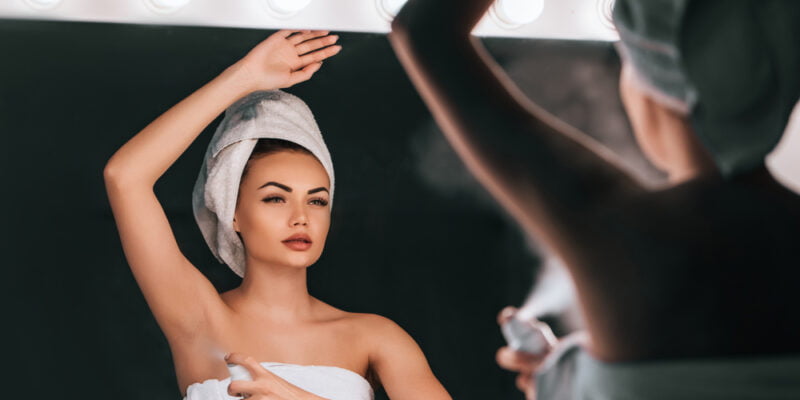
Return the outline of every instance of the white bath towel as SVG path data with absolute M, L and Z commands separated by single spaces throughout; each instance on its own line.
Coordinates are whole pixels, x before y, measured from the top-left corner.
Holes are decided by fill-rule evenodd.
M 288 364 L 284 363 L 262 362 L 262 366 L 271 372 L 292 384 L 306 391 L 330 400 L 374 400 L 374 393 L 372 388 L 367 380 L 356 372 L 337 367 Z M 232 378 L 226 378 L 221 380 L 210 379 L 200 383 L 191 384 L 187 389 L 187 395 L 183 400 L 233 400 L 241 398 L 228 395 L 227 390 Z

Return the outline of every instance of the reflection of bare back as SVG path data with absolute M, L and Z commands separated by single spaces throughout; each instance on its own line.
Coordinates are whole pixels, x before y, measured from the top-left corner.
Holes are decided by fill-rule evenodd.
M 574 250 L 596 261 L 592 266 L 572 268 L 587 318 L 593 320 L 590 331 L 594 340 L 609 348 L 612 359 L 658 358 L 783 353 L 800 351 L 796 338 L 800 330 L 800 314 L 792 312 L 793 305 L 800 304 L 800 292 L 794 287 L 800 276 L 794 239 L 800 236 L 800 197 L 774 182 L 764 169 L 728 182 L 715 178 L 692 181 L 667 190 L 633 196 L 606 205 L 586 222 L 587 234 L 578 240 L 591 244 L 587 247 L 577 246 Z
M 600 360 L 611 361 L 800 352 L 800 314 L 793 310 L 800 302 L 800 290 L 794 287 L 800 276 L 795 240 L 800 237 L 800 198 L 774 181 L 764 166 L 731 178 L 722 178 L 683 118 L 633 88 L 622 86 L 627 111 L 645 153 L 672 176 L 673 187 L 651 191 L 629 177 L 604 149 L 528 101 L 469 33 L 492 2 L 488 0 L 460 1 L 456 0 L 410 1 L 394 22 L 390 40 L 406 70 L 453 147 L 473 173 L 529 234 L 538 238 L 563 259 L 574 279 L 591 338 L 589 349 Z

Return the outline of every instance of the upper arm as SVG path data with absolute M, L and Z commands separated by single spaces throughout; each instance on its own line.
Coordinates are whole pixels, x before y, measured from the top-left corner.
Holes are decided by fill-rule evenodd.
M 438 24 L 427 15 L 438 15 L 438 9 L 446 7 L 446 2 L 418 2 L 408 3 L 421 10 L 403 9 L 395 21 L 390 38 L 399 58 L 448 140 L 474 175 L 527 230 L 552 237 L 561 236 L 563 230 L 581 226 L 585 221 L 584 210 L 591 210 L 594 205 L 624 191 L 638 192 L 642 187 L 626 173 L 611 154 L 595 142 L 534 104 L 517 88 L 492 59 L 476 38 L 469 36 L 469 28 L 463 22 Z M 474 16 L 464 17 L 463 13 L 477 13 L 476 6 L 489 7 L 490 1 L 476 0 L 463 8 L 454 8 L 448 12 L 460 14 L 452 18 L 458 21 L 477 21 Z
M 377 374 L 391 400 L 440 399 L 452 399 L 432 372 L 422 351 L 415 341 L 400 327 L 390 320 L 377 316 L 371 316 L 369 332 L 372 339 L 370 357 L 370 364 Z
M 147 186 L 133 183 L 127 185 L 114 177 L 107 166 L 105 171 L 106 189 L 126 258 L 136 280 L 150 308 L 168 339 L 172 339 L 197 334 L 199 326 L 204 323 L 211 308 L 218 307 L 222 304 L 221 298 L 211 283 L 182 253 L 179 248 L 166 216 L 152 188 Z

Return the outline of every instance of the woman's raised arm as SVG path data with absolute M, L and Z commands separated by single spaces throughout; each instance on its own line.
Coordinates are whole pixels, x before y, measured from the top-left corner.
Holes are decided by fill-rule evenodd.
M 389 38 L 401 62 L 447 138 L 472 172 L 481 182 L 516 219 L 528 233 L 532 233 L 552 247 L 558 248 L 565 242 L 559 239 L 581 228 L 586 222 L 586 214 L 596 203 L 620 192 L 641 190 L 640 185 L 618 167 L 612 156 L 596 143 L 530 102 L 509 79 L 471 33 L 494 0 L 410 0 L 394 20 Z
M 153 191 L 154 184 L 185 150 L 207 125 L 236 100 L 255 90 L 269 90 L 288 87 L 308 79 L 320 68 L 320 61 L 337 53 L 341 47 L 332 45 L 338 38 L 321 31 L 279 31 L 257 45 L 242 59 L 152 122 L 117 151 L 108 162 L 104 171 L 107 192 L 127 261 L 154 315 L 168 338 L 195 334 L 210 308 L 221 306 L 221 299 L 212 285 L 181 253 L 163 210 Z

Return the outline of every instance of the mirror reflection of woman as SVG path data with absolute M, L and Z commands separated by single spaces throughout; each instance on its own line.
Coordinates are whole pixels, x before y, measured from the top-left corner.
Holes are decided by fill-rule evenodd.
M 121 147 L 108 162 L 104 172 L 107 191 L 128 263 L 158 323 L 169 342 L 180 392 L 189 399 L 226 399 L 232 396 L 254 399 L 372 399 L 371 384 L 381 384 L 391 399 L 450 399 L 449 395 L 432 373 L 419 346 L 401 327 L 381 316 L 341 311 L 309 295 L 306 282 L 307 268 L 320 258 L 330 223 L 330 208 L 333 192 L 332 167 L 305 146 L 282 139 L 259 139 L 242 172 L 232 219 L 221 224 L 241 238 L 243 282 L 238 288 L 219 294 L 205 276 L 182 254 L 153 189 L 155 183 L 215 117 L 245 96 L 283 88 L 308 80 L 321 68 L 322 61 L 339 53 L 338 37 L 323 31 L 279 31 L 266 39 L 222 73 L 159 117 Z M 253 380 L 230 380 L 227 364 L 237 364 L 247 369 Z M 299 101 L 282 92 L 271 92 L 295 105 Z M 256 102 L 269 101 L 271 95 L 255 96 Z
M 777 399 L 800 398 L 800 328 L 797 239 L 800 235 L 800 197 L 775 180 L 765 165 L 765 157 L 780 138 L 800 94 L 800 26 L 800 2 L 741 0 L 723 2 L 675 0 L 616 0 L 613 20 L 620 34 L 623 64 L 619 91 L 637 141 L 646 156 L 669 176 L 667 186 L 653 190 L 630 176 L 607 150 L 529 100 L 513 83 L 472 33 L 494 0 L 409 0 L 393 22 L 390 40 L 400 60 L 450 143 L 473 173 L 525 230 L 563 260 L 575 285 L 589 340 L 576 347 L 566 341 L 544 361 L 542 354 L 523 354 L 504 347 L 497 355 L 501 366 L 521 372 L 517 384 L 529 398 L 550 399 Z

